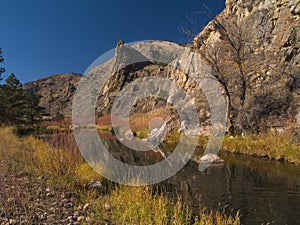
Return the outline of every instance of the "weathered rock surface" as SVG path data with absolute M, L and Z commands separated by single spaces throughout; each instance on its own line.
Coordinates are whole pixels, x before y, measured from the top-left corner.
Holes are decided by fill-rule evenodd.
M 71 116 L 72 106 L 73 97 L 76 90 L 76 86 L 79 80 L 81 79 L 82 75 L 78 74 L 59 74 L 51 76 L 32 82 L 25 84 L 23 88 L 33 91 L 34 93 L 38 93 L 41 97 L 40 106 L 45 108 L 46 112 L 52 117 L 55 117 L 58 112 L 66 117 Z
M 281 126 L 289 120 L 294 120 L 300 109 L 300 32 L 299 1 L 295 0 L 288 1 L 284 0 L 277 1 L 275 0 L 226 0 L 226 9 L 205 27 L 201 33 L 195 37 L 194 44 L 195 51 L 209 59 L 211 64 L 222 74 L 221 77 L 226 83 L 232 102 L 231 116 L 234 122 L 245 129 L 262 129 L 262 123 L 267 126 L 273 126 L 275 120 L 278 125 L 275 126 Z M 244 77 L 245 83 L 245 98 L 243 102 L 241 99 L 242 93 L 241 77 Z M 212 59 L 218 59 L 218 63 L 214 63 Z M 279 125 L 277 121 L 281 121 Z

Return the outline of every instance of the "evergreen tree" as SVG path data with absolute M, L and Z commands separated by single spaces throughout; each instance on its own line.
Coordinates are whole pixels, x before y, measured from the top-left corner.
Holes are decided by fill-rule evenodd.
M 21 84 L 20 82 L 13 73 L 6 79 L 7 80 L 5 84 L 1 86 L 0 90 L 1 106 L 1 119 L 0 117 L 1 122 L 7 124 L 11 125 L 12 124 L 16 124 L 21 122 L 21 116 L 23 107 L 22 90 Z
M 41 97 L 37 94 L 33 93 L 29 91 L 24 91 L 23 95 L 24 103 L 23 118 L 23 122 L 32 126 L 42 120 L 42 115 L 43 115 L 45 111 L 45 108 L 39 106 L 40 98 Z
M 40 100 L 40 96 L 30 92 L 28 92 L 22 89 L 22 84 L 13 73 L 6 79 L 5 84 L 0 85 L 0 124 L 13 125 L 33 125 L 40 120 L 43 113 L 43 108 L 38 106 Z M 2 55 L 2 50 L 0 47 L 0 63 L 4 63 L 4 59 Z M 5 72 L 5 70 L 3 67 L 0 67 L 0 80 L 2 80 L 1 74 Z
M 6 85 L 10 87 L 15 88 L 17 89 L 21 87 L 21 83 L 20 82 L 16 77 L 14 73 L 10 73 L 12 74 L 6 79 Z
M 31 92 L 23 90 L 22 85 L 13 73 L 6 79 L 6 83 L 0 87 L 0 124 L 17 125 L 33 125 L 40 120 L 43 113 L 43 108 L 39 107 L 40 96 Z

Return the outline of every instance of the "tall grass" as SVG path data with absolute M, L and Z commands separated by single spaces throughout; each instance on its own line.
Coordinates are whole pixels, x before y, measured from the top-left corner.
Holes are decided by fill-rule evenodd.
M 103 178 L 97 173 L 86 163 L 84 161 L 77 147 L 72 134 L 65 133 L 52 136 L 52 139 L 47 142 L 30 136 L 28 137 L 18 138 L 14 133 L 14 128 L 0 128 L 0 158 L 6 163 L 5 167 L 8 173 L 29 172 L 38 176 L 42 176 L 46 178 L 50 184 L 66 188 L 76 188 L 76 186 L 84 186 L 90 179 L 95 180 L 103 180 Z
M 237 214 L 233 217 L 220 212 L 215 213 L 202 210 L 197 217 L 192 216 L 192 211 L 180 200 L 174 201 L 170 200 L 165 196 L 161 194 L 153 194 L 153 189 L 150 187 L 135 187 L 121 186 L 107 196 L 94 202 L 94 203 L 89 214 L 92 224 L 99 224 L 100 221 L 104 221 L 110 224 L 125 224 L 162 225 L 167 225 L 171 224 L 178 225 L 239 225 L 240 223 L 239 215 Z
M 23 149 L 23 145 L 21 141 L 13 134 L 14 130 L 13 128 L 0 128 L 0 195 L 0 211 L 1 217 L 11 218 L 18 209 L 25 212 L 26 219 L 30 218 L 30 213 L 33 209 L 33 207 L 29 207 L 29 201 L 30 193 L 28 189 L 29 184 L 25 185 L 16 178 L 20 172 L 26 170 L 27 173 L 31 171 L 33 167 L 32 156 L 30 152 L 24 151 L 20 151 Z
M 263 134 L 253 134 L 245 136 L 246 137 L 236 136 L 235 137 L 229 136 L 225 137 L 223 144 L 223 150 L 238 153 L 250 155 L 263 157 L 267 157 L 273 159 L 285 161 L 293 163 L 300 164 L 300 142 L 294 138 L 294 134 L 288 132 L 280 134 L 267 133 Z
M 3 167 L 1 171 L 3 175 L 4 174 L 6 173 L 13 174 L 19 172 L 25 168 L 28 170 L 31 170 L 34 163 L 33 162 L 33 158 L 31 152 L 32 151 L 21 151 L 22 148 L 23 150 L 23 144 L 18 137 L 14 134 L 15 130 L 16 129 L 10 128 L 0 128 L 0 158 L 1 164 Z

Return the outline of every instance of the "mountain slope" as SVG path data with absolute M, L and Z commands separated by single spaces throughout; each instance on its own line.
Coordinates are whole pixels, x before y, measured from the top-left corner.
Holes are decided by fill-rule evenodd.
M 57 114 L 61 114 L 67 117 L 71 117 L 72 105 L 73 97 L 76 90 L 76 86 L 80 79 L 81 79 L 82 75 L 78 74 L 59 74 L 51 76 L 28 83 L 24 85 L 25 89 L 33 91 L 34 93 L 38 93 L 41 97 L 40 106 L 45 107 L 46 111 L 51 117 L 55 117 Z

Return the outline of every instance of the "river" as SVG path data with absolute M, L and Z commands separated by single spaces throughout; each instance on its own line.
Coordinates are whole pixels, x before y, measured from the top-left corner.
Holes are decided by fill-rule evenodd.
M 170 197 L 175 198 L 179 194 L 182 198 L 190 207 L 196 215 L 202 207 L 215 211 L 222 210 L 225 212 L 234 214 L 239 211 L 242 223 L 246 225 L 268 224 L 285 225 L 285 224 L 292 225 L 300 224 L 300 167 L 290 164 L 240 155 L 226 153 L 219 154 L 226 162 L 220 165 L 212 165 L 202 173 L 198 169 L 198 163 L 191 161 L 180 171 L 175 175 L 159 185 Z M 104 142 L 107 147 L 114 156 L 119 159 L 130 164 L 143 165 L 152 164 L 163 159 L 158 154 L 134 151 L 127 148 L 114 139 L 105 139 Z
M 194 161 L 190 161 L 185 167 L 172 177 L 162 183 L 158 184 L 159 190 L 163 190 L 164 194 L 175 199 L 180 196 L 185 203 L 189 205 L 195 215 L 199 214 L 200 209 L 205 207 L 209 210 L 215 211 L 222 210 L 227 213 L 234 215 L 238 211 L 240 213 L 242 224 L 247 225 L 275 224 L 278 225 L 293 225 L 300 224 L 300 166 L 259 158 L 255 158 L 247 156 L 221 152 L 219 155 L 226 163 L 211 166 L 201 173 L 198 169 L 198 164 Z M 152 151 L 146 152 L 139 152 L 129 149 L 116 140 L 113 135 L 100 135 L 104 145 L 111 154 L 119 160 L 132 165 L 152 165 L 164 159 L 160 154 Z M 75 146 L 74 138 L 73 141 L 67 142 L 68 147 L 70 143 Z

